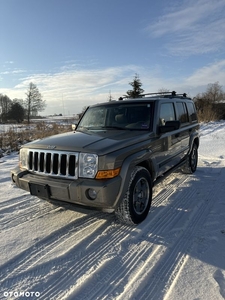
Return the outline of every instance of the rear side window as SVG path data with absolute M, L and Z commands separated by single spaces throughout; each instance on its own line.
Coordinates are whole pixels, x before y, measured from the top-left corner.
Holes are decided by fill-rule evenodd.
M 177 109 L 177 118 L 181 123 L 181 124 L 189 122 L 186 106 L 184 102 L 178 102 L 176 103 Z
M 185 103 L 187 104 L 187 106 L 189 118 L 192 122 L 197 121 L 197 116 L 196 111 L 194 105 L 194 103 L 190 102 Z
M 167 121 L 171 121 L 175 120 L 175 114 L 174 107 L 173 103 L 162 103 L 160 107 L 159 126 L 164 126 L 166 122 Z

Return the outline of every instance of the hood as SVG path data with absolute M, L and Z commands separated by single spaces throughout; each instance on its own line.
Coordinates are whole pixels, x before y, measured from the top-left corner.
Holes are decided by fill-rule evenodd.
M 100 131 L 95 131 L 83 132 L 77 131 L 69 133 L 60 134 L 49 137 L 31 142 L 25 145 L 25 147 L 36 149 L 41 149 L 46 150 L 51 149 L 64 151 L 83 152 L 96 153 L 100 155 L 103 155 L 120 149 L 145 140 L 151 136 L 149 132 L 145 131 L 139 132 L 141 131 L 115 130 L 108 130 L 104 131 L 102 130 Z

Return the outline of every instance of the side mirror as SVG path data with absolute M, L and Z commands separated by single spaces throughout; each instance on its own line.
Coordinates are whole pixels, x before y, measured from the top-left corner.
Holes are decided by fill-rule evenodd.
M 72 130 L 75 131 L 77 126 L 76 124 L 72 124 Z
M 176 130 L 180 128 L 180 121 L 166 121 L 165 125 L 163 126 L 159 126 L 159 132 L 162 133 L 166 133 L 171 131 Z

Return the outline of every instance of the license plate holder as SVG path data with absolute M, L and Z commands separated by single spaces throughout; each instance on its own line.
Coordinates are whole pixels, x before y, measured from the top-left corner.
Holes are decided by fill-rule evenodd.
M 50 197 L 50 193 L 49 186 L 47 184 L 43 184 L 29 183 L 30 193 L 32 195 L 36 196 L 40 198 L 49 199 Z

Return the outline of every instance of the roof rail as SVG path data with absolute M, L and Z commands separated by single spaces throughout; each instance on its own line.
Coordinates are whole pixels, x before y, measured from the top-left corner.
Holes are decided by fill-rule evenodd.
M 153 95 L 160 95 L 171 94 L 175 93 L 176 95 L 176 92 L 174 91 L 172 92 L 158 92 L 152 93 L 140 94 L 140 96 Z
M 137 97 L 144 97 L 148 95 L 154 96 L 155 95 L 161 95 L 166 98 L 173 97 L 179 97 L 188 98 L 186 93 L 181 94 L 177 94 L 176 91 L 171 91 L 173 92 L 159 92 L 151 93 L 141 94 Z M 128 99 L 130 98 L 126 95 L 124 96 L 119 98 L 118 100 L 122 100 L 126 98 Z
M 153 93 L 153 92 L 151 93 L 141 94 L 137 97 L 143 97 L 147 95 L 166 95 L 164 94 L 174 95 L 172 96 L 176 95 L 176 92 L 174 91 L 172 92 L 157 92 Z M 126 98 L 130 98 L 129 97 L 128 95 L 125 95 L 121 97 L 120 96 L 118 100 L 122 100 Z

